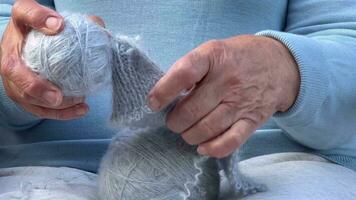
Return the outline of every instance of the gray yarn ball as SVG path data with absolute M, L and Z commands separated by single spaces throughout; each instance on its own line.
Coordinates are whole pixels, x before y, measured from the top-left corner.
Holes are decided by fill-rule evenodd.
M 215 160 L 202 157 L 196 153 L 196 148 L 186 144 L 179 135 L 173 133 L 164 127 L 159 128 L 153 128 L 129 130 L 116 136 L 101 164 L 99 186 L 99 195 L 102 200 L 173 200 L 214 200 L 218 199 L 219 193 L 220 177 L 218 173 L 218 167 Z
M 65 28 L 60 34 L 53 36 L 48 36 L 36 30 L 32 30 L 28 35 L 23 51 L 23 57 L 27 65 L 34 71 L 38 73 L 44 78 L 49 80 L 58 86 L 62 91 L 65 96 L 84 96 L 91 93 L 106 84 L 110 81 L 110 74 L 113 63 L 113 57 L 112 38 L 109 33 L 99 26 L 82 15 L 69 15 L 65 17 Z

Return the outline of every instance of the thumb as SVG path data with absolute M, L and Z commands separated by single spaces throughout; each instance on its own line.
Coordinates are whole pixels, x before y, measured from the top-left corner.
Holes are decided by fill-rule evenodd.
M 63 17 L 53 10 L 41 5 L 33 0 L 18 0 L 14 5 L 12 11 L 12 16 L 15 24 L 23 33 L 28 31 L 28 27 L 38 30 L 44 33 L 44 34 L 53 35 L 58 33 L 62 30 L 64 26 L 64 22 Z

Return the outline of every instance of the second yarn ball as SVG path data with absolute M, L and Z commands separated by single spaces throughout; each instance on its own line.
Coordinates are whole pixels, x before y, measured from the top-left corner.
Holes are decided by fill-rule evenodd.
M 43 78 L 47 79 L 59 87 L 65 96 L 84 96 L 91 93 L 106 84 L 110 81 L 111 68 L 114 63 L 113 56 L 112 37 L 107 31 L 85 17 L 81 15 L 72 14 L 64 17 L 65 21 L 65 27 L 63 31 L 57 35 L 51 36 L 45 35 L 39 31 L 33 30 L 29 33 L 23 51 L 23 56 L 26 63 L 32 70 L 40 74 Z

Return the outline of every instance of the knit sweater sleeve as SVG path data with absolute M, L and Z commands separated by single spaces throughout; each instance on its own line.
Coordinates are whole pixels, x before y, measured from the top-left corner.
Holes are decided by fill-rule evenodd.
M 336 1 L 320 0 L 289 0 L 288 12 L 285 31 L 274 31 L 268 30 L 257 33 L 257 35 L 267 36 L 278 40 L 287 46 L 294 57 L 298 65 L 301 78 L 301 85 L 298 97 L 295 103 L 287 112 L 281 113 L 276 113 L 274 117 L 277 123 L 287 134 L 300 143 L 312 148 L 319 150 L 325 150 L 338 148 L 348 143 L 356 141 L 351 141 L 356 129 L 356 58 L 356 4 L 354 0 L 340 0 Z
M 20 105 L 18 105 L 10 99 L 7 95 L 3 85 L 2 80 L 0 82 L 0 127 L 9 129 L 14 130 L 24 130 L 37 124 L 42 120 L 23 110 Z M 0 36 L 2 39 L 2 36 L 10 19 L 11 15 L 11 10 L 13 5 L 15 1 L 13 0 L 0 0 Z M 53 1 L 47 0 L 40 1 L 40 3 L 49 7 L 54 8 Z

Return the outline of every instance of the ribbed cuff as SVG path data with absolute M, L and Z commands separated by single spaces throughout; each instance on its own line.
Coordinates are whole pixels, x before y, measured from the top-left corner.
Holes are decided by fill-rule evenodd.
M 257 33 L 256 35 L 274 38 L 284 44 L 289 50 L 295 59 L 298 66 L 301 79 L 300 90 L 297 99 L 292 107 L 285 112 L 279 112 L 274 115 L 276 122 L 281 125 L 290 127 L 297 126 L 306 126 L 312 121 L 327 96 L 328 84 L 329 84 L 328 75 L 325 68 L 325 58 L 323 55 L 322 49 L 318 43 L 314 40 L 304 36 L 288 33 L 268 30 Z

